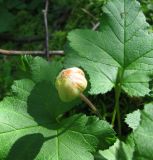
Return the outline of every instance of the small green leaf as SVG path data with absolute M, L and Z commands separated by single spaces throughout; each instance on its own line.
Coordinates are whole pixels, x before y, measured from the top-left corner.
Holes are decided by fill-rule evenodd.
M 134 130 L 139 126 L 141 118 L 140 119 L 141 113 L 140 115 L 140 110 L 138 110 L 134 111 L 134 112 L 127 115 L 125 119 L 125 121 L 128 125 L 128 126 Z

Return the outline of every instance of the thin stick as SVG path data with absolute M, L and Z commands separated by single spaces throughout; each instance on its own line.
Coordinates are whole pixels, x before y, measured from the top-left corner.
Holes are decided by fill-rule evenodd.
M 49 49 L 49 38 L 48 25 L 48 12 L 49 0 L 46 0 L 45 3 L 45 10 L 43 10 L 44 16 L 45 31 L 45 54 L 47 59 L 49 59 L 49 51 L 48 53 Z
M 96 17 L 87 10 L 85 8 L 81 8 L 81 10 L 89 16 L 91 17 L 96 21 L 98 21 L 98 18 Z
M 7 55 L 11 55 L 9 56 L 14 55 L 44 55 L 44 51 L 22 51 L 8 50 L 0 49 L 0 54 Z M 48 54 L 51 55 L 62 55 L 60 56 L 64 55 L 64 51 L 60 50 L 56 50 L 58 51 L 48 51 Z
M 98 30 L 96 29 L 100 26 L 100 22 L 99 22 L 95 24 L 94 23 L 92 30 L 95 30 L 93 31 Z
M 92 103 L 85 95 L 81 93 L 80 96 L 81 100 L 83 100 L 87 105 L 88 103 L 88 105 L 94 113 L 98 116 L 99 116 L 100 119 L 102 119 L 102 117 L 98 110 L 97 109 Z

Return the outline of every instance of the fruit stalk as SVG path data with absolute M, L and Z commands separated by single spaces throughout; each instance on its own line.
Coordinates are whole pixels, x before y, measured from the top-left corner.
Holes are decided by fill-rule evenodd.
M 102 117 L 98 110 L 93 104 L 85 95 L 81 93 L 80 96 L 81 100 L 83 100 L 90 108 L 93 112 L 94 113 L 101 119 L 102 119 Z

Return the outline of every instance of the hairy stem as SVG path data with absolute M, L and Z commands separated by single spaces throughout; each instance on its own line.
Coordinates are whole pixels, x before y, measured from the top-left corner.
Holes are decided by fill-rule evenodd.
M 118 128 L 118 132 L 120 136 L 121 134 L 121 122 L 120 109 L 120 105 L 119 103 L 121 91 L 121 86 L 123 78 L 124 73 L 124 69 L 121 67 L 122 68 L 118 68 L 118 72 L 116 81 L 115 90 L 115 103 L 114 110 L 112 118 L 112 122 L 111 123 L 114 128 L 115 118 L 116 120 L 116 114 L 117 116 Z
M 121 87 L 118 85 L 115 89 L 115 105 L 113 114 L 112 118 L 112 122 L 111 123 L 114 128 L 115 117 L 116 119 L 116 114 L 117 114 L 118 128 L 119 135 L 121 135 L 121 122 L 120 113 L 119 102 L 121 91 Z
M 90 108 L 101 120 L 102 118 L 102 117 L 98 110 L 92 103 L 85 95 L 81 93 L 80 96 L 81 100 L 83 100 Z

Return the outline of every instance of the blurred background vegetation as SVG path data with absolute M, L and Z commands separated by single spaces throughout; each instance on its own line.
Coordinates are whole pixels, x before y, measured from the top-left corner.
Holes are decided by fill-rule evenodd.
M 44 9 L 45 5 L 44 0 L 0 0 L 0 48 L 9 50 L 44 50 L 44 23 L 42 10 Z M 107 0 L 54 0 L 50 1 L 48 18 L 49 24 L 49 37 L 50 35 L 49 46 L 50 50 L 63 50 L 64 46 L 65 46 L 67 33 L 71 30 L 77 28 L 87 28 L 92 29 L 94 25 L 98 23 L 102 14 L 102 10 L 101 9 L 103 5 Z M 22 56 L 8 56 L 0 55 L 0 101 L 4 96 L 9 95 L 10 87 L 14 79 L 19 79 L 29 77 L 30 75 L 28 68 L 28 64 L 30 60 L 30 57 Z M 101 109 L 104 116 L 109 117 L 109 107 L 111 113 L 113 106 L 112 97 L 107 95 L 102 96 L 91 97 L 97 106 L 102 106 Z M 153 27 L 153 0 L 139 0 L 142 6 L 143 11 L 147 18 L 148 23 Z M 127 113 L 128 105 L 138 106 L 142 105 L 141 99 L 134 98 L 131 102 L 130 98 L 123 95 L 121 105 L 124 104 L 124 108 L 122 112 Z M 109 106 L 106 112 L 106 106 Z M 107 94 L 113 94 L 112 92 Z
M 44 50 L 44 22 L 42 10 L 44 9 L 45 5 L 45 0 L 0 0 L 0 48 L 9 50 Z M 105 1 L 106 0 L 79 0 L 75 1 L 71 0 L 57 0 L 53 1 L 50 1 L 48 17 L 50 38 L 49 42 L 49 46 L 51 50 L 63 50 L 66 40 L 67 33 L 71 30 L 77 28 L 92 28 L 94 24 L 96 24 L 101 14 L 101 8 Z M 27 59 L 23 56 L 16 56 L 9 57 L 1 55 L 0 56 L 0 99 L 9 94 L 9 89 L 12 83 L 13 79 L 19 79 L 28 76 L 26 72 L 26 67 Z

